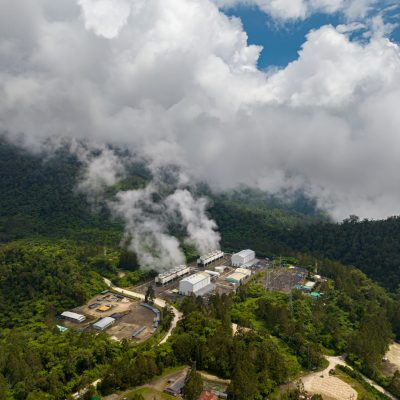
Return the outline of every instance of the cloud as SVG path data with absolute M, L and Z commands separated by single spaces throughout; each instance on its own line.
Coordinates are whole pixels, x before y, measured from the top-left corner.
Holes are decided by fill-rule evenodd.
M 126 176 L 126 169 L 122 157 L 115 154 L 115 152 L 104 146 L 97 148 L 90 147 L 89 149 L 79 144 L 75 143 L 70 148 L 71 152 L 77 155 L 79 160 L 83 165 L 83 172 L 77 187 L 78 190 L 87 194 L 90 201 L 96 209 L 98 202 L 102 201 L 105 189 L 114 185 Z
M 53 0 L 40 0 L 27 4 L 25 0 L 4 0 L 0 6 L 0 129 L 15 137 L 24 132 L 30 147 L 52 136 L 82 139 L 102 145 L 126 146 L 147 160 L 152 171 L 161 171 L 164 167 L 173 165 L 185 173 L 176 190 L 185 190 L 187 182 L 207 181 L 215 191 L 229 189 L 244 184 L 277 193 L 301 190 L 312 196 L 337 219 L 352 214 L 377 218 L 399 213 L 400 188 L 396 183 L 400 162 L 399 151 L 400 53 L 399 46 L 385 37 L 386 24 L 377 20 L 367 28 L 370 35 L 361 41 L 352 40 L 342 27 L 325 26 L 308 34 L 297 60 L 280 70 L 264 72 L 256 69 L 260 48 L 249 44 L 239 19 L 226 17 L 210 0 L 127 0 L 113 3 L 115 9 L 111 17 L 93 18 L 106 3 L 62 1 L 56 7 Z M 133 209 L 149 194 L 121 193 L 117 199 L 117 213 L 124 215 L 128 203 L 132 201 Z M 191 214 L 181 214 L 188 226 L 195 222 L 203 230 L 197 213 L 203 206 L 197 204 Z M 166 233 L 162 225 L 158 231 L 152 219 L 142 221 L 147 233 L 154 228 L 160 237 Z M 125 219 L 133 227 L 142 216 L 133 210 L 132 217 Z M 184 192 L 179 192 L 179 204 L 191 204 Z M 170 240 L 168 254 L 176 253 L 176 243 Z M 328 2 L 315 1 L 316 7 L 328 7 Z M 301 15 L 301 4 L 312 4 L 299 2 L 297 14 Z
M 118 36 L 121 30 L 125 25 L 131 11 L 131 5 L 129 0 L 78 0 L 78 4 L 82 7 L 86 30 L 92 30 L 97 34 L 109 39 L 111 39 Z

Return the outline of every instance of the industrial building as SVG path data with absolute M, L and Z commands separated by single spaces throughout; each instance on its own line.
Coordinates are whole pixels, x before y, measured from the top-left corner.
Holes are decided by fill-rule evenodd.
M 203 289 L 210 285 L 211 280 L 210 279 L 210 275 L 204 272 L 200 272 L 183 279 L 179 283 L 179 293 L 183 295 L 189 295 L 193 293 L 196 295 Z
M 301 290 L 301 291 L 310 293 L 316 284 L 315 282 L 309 281 L 304 284 L 305 285 L 298 284 L 293 287 L 296 289 Z
M 224 254 L 223 252 L 219 250 L 215 250 L 205 255 L 202 255 L 199 259 L 198 257 L 197 263 L 199 267 L 203 267 L 203 268 L 215 261 L 220 259 L 223 258 Z
M 176 397 L 180 395 L 181 395 L 183 387 L 184 387 L 185 383 L 186 376 L 184 375 L 183 375 L 174 382 L 169 385 L 164 391 L 166 393 Z
M 245 266 L 250 266 L 255 263 L 256 263 L 255 254 L 254 250 L 246 249 L 232 255 L 231 262 L 232 266 L 238 267 Z
M 234 272 L 224 279 L 226 281 L 231 283 L 240 284 L 248 278 L 251 274 L 250 270 L 246 272 L 250 272 L 250 275 L 246 273 L 245 273 L 235 270 L 235 272 Z
M 69 321 L 76 323 L 80 323 L 86 320 L 86 317 L 83 315 L 68 311 L 66 311 L 61 314 L 61 316 L 62 318 Z
M 104 330 L 115 323 L 115 319 L 111 317 L 106 317 L 101 319 L 91 326 L 96 330 L 101 331 L 103 331 Z
M 208 270 L 203 271 L 208 274 L 213 278 L 218 278 L 220 276 L 220 272 L 219 272 Z
M 172 281 L 189 273 L 190 272 L 190 268 L 186 265 L 182 265 L 171 269 L 170 270 L 160 274 L 154 279 L 157 284 L 164 285 Z
M 252 274 L 251 270 L 243 268 L 238 268 L 234 271 L 237 273 L 241 273 L 245 275 L 247 276 L 245 277 L 250 277 Z

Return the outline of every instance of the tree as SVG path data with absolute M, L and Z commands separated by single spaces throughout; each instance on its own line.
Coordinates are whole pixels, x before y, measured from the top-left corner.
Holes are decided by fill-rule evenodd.
M 246 358 L 244 353 L 236 362 L 235 368 L 233 374 L 230 385 L 228 387 L 228 400 L 251 400 L 255 399 L 258 393 L 257 381 L 257 377 L 254 368 Z
M 400 372 L 397 370 L 396 370 L 389 385 L 389 388 L 390 392 L 396 396 L 400 396 Z
M 145 302 L 148 303 L 148 302 L 152 303 L 154 301 L 155 297 L 155 293 L 154 289 L 152 285 L 149 285 L 146 292 L 145 297 Z
M 0 400 L 8 400 L 12 398 L 11 395 L 9 388 L 8 383 L 4 376 L 0 373 Z
M 126 270 L 133 271 L 138 270 L 140 267 L 137 258 L 136 254 L 126 249 L 121 252 L 119 260 L 119 268 Z
M 183 396 L 184 400 L 197 400 L 197 399 L 200 395 L 203 389 L 203 382 L 200 374 L 196 371 L 195 367 L 189 371 L 189 372 L 186 377 L 185 382 L 183 389 Z

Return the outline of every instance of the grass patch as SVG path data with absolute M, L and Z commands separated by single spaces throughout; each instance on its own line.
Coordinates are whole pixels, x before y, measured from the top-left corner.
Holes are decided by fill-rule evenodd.
M 141 394 L 144 398 L 146 400 L 176 400 L 176 398 L 175 397 L 151 388 L 145 387 L 146 388 L 141 388 L 130 392 L 125 396 L 128 400 L 135 394 Z

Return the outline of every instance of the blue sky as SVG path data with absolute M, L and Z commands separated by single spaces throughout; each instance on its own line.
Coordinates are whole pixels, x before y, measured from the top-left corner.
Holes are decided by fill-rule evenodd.
M 233 9 L 225 10 L 227 15 L 240 17 L 249 38 L 249 43 L 253 44 L 262 45 L 264 49 L 260 57 L 258 65 L 262 69 L 273 65 L 283 67 L 298 57 L 298 51 L 305 40 L 306 34 L 312 29 L 316 29 L 327 24 L 331 24 L 335 26 L 346 22 L 343 16 L 339 13 L 331 15 L 325 14 L 315 14 L 303 21 L 281 23 L 277 23 L 269 16 L 261 11 L 256 7 L 239 6 Z M 386 22 L 399 23 L 398 9 L 391 14 L 386 15 Z M 400 42 L 400 27 L 398 27 L 389 35 L 392 41 Z

